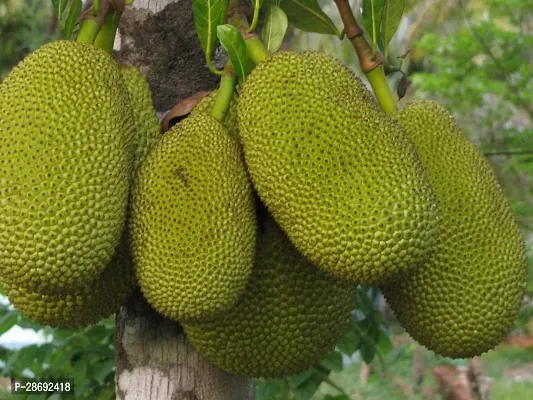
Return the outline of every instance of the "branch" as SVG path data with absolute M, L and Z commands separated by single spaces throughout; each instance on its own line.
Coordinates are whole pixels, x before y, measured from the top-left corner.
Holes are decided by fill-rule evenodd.
M 372 56 L 372 48 L 364 37 L 362 28 L 358 25 L 348 0 L 334 0 L 339 11 L 344 27 L 345 34 L 352 44 L 359 58 L 361 70 L 365 74 L 382 65 L 382 57 L 378 51 L 375 57 Z
M 344 27 L 345 34 L 352 44 L 358 56 L 361 70 L 366 76 L 372 87 L 375 96 L 382 109 L 387 113 L 391 114 L 397 111 L 395 99 L 388 85 L 387 79 L 384 73 L 382 56 L 379 52 L 373 53 L 372 48 L 363 35 L 363 30 L 358 24 L 352 11 L 349 0 L 334 0 L 339 11 Z

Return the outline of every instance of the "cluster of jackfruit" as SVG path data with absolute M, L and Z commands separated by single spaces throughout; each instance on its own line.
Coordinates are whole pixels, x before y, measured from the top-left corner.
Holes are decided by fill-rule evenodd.
M 137 286 L 126 224 L 133 173 L 148 151 L 160 136 L 158 119 L 152 106 L 148 84 L 136 68 L 120 68 L 109 54 L 94 46 L 71 41 L 57 41 L 45 45 L 24 59 L 9 75 L 0 87 L 0 244 L 0 285 L 12 303 L 25 315 L 42 324 L 64 327 L 79 327 L 98 322 L 119 310 Z
M 157 312 L 180 323 L 198 351 L 225 371 L 256 377 L 278 377 L 297 373 L 313 365 L 333 349 L 350 323 L 356 285 L 379 285 L 406 330 L 419 342 L 442 355 L 470 357 L 493 348 L 511 327 L 523 294 L 526 275 L 525 246 L 491 168 L 442 107 L 429 101 L 409 104 L 395 115 L 384 114 L 364 84 L 339 62 L 322 53 L 275 53 L 257 66 L 234 97 L 222 123 L 211 116 L 217 92 L 205 97 L 192 112 L 162 136 L 147 83 L 136 68 L 120 68 L 107 53 L 93 46 L 72 42 L 57 42 L 45 46 L 26 58 L 0 86 L 0 283 L 15 306 L 36 321 L 57 326 L 83 326 L 115 313 L 137 286 Z

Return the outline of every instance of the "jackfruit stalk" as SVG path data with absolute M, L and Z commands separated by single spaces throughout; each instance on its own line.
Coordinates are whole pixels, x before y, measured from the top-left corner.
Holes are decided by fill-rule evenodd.
M 232 97 L 225 120 L 223 122 L 224 126 L 228 129 L 228 133 L 235 139 L 239 140 L 237 112 L 238 98 L 236 94 Z M 190 114 L 201 113 L 210 114 L 214 106 L 218 90 L 214 90 L 208 95 L 203 98 L 195 107 Z

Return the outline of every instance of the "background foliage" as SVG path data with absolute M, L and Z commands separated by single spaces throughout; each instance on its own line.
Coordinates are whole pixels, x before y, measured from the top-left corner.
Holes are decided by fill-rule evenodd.
M 411 82 L 407 98 L 434 98 L 446 106 L 490 160 L 509 199 L 528 245 L 531 269 L 533 254 L 533 68 L 533 0 L 490 0 L 484 1 L 426 0 L 405 2 L 406 12 L 388 49 L 387 63 L 391 69 L 401 67 L 409 76 Z M 431 375 L 421 382 L 418 375 L 412 373 L 415 357 L 428 369 L 441 364 L 466 365 L 464 360 L 452 361 L 434 355 L 408 340 L 387 310 L 378 291 L 372 288 L 359 288 L 349 329 L 335 350 L 313 368 L 286 379 L 255 381 L 255 395 L 257 400 L 345 400 L 359 398 L 404 398 L 410 389 L 408 398 L 433 398 L 424 391 L 435 391 L 436 385 Z M 15 326 L 33 330 L 44 336 L 46 342 L 17 349 L 0 348 L 0 376 L 25 377 L 71 377 L 75 379 L 76 392 L 71 397 L 55 395 L 54 399 L 65 398 L 114 399 L 113 318 L 82 330 L 53 329 L 33 324 L 8 305 L 0 302 L 0 336 Z M 24 56 L 44 43 L 62 36 L 49 0 L 0 0 L 0 80 Z M 302 29 L 290 28 L 282 49 L 317 50 L 331 52 L 356 71 L 358 62 L 348 40 L 338 40 L 340 20 L 332 0 L 302 2 L 321 6 L 320 13 L 308 11 L 305 18 L 297 19 L 293 1 L 263 0 L 280 6 L 288 16 L 289 23 Z M 502 347 L 482 357 L 493 380 L 493 398 L 525 399 L 533 385 L 526 382 L 511 385 L 504 378 L 503 369 L 533 362 L 532 351 Z M 514 334 L 532 335 L 533 270 Z M 397 85 L 400 74 L 391 73 L 391 85 Z M 374 371 L 362 385 L 362 374 Z M 354 0 L 354 8 L 362 3 Z M 322 30 L 323 34 L 308 32 Z

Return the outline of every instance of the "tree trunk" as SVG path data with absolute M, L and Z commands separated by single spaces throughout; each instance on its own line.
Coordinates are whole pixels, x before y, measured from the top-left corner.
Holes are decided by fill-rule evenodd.
M 146 302 L 138 292 L 117 315 L 115 336 L 116 378 L 117 400 L 252 400 L 252 385 L 250 379 L 230 375 L 212 365 L 195 351 L 185 336 L 180 325 L 159 316 Z M 128 7 L 121 19 L 118 37 L 115 44 L 116 56 L 122 64 L 137 66 L 146 77 L 151 87 L 155 107 L 161 117 L 176 103 L 201 90 L 212 90 L 219 82 L 207 69 L 203 53 L 195 32 L 192 16 L 192 0 L 135 0 L 133 7 Z M 220 69 L 226 61 L 220 52 L 215 52 L 214 63 Z

